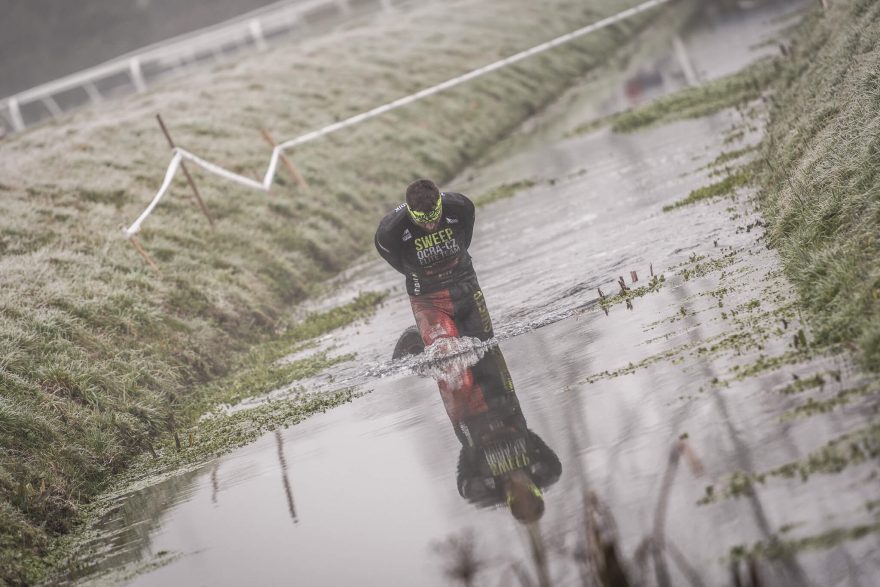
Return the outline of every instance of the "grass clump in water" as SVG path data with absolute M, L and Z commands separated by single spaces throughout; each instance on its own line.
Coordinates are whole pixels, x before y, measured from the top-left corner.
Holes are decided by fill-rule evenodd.
M 647 285 L 632 289 L 628 288 L 616 294 L 602 297 L 598 301 L 600 308 L 606 311 L 617 304 L 630 302 L 634 299 L 659 291 L 665 282 L 665 278 L 663 274 L 652 276 Z
M 677 92 L 657 99 L 642 107 L 612 116 L 612 130 L 619 132 L 633 132 L 651 126 L 683 119 L 698 118 L 729 108 L 744 104 L 759 97 L 766 88 L 775 71 L 774 61 L 768 59 L 764 59 L 734 74 Z
M 719 181 L 692 191 L 687 197 L 677 201 L 672 204 L 663 206 L 662 211 L 667 212 L 705 200 L 713 198 L 731 195 L 739 188 L 749 184 L 752 180 L 753 175 L 744 170 L 737 170 Z
M 775 536 L 768 540 L 756 542 L 750 548 L 742 545 L 731 548 L 730 557 L 733 561 L 752 559 L 784 559 L 807 550 L 827 550 L 849 541 L 861 539 L 866 536 L 880 532 L 880 521 L 846 528 L 835 528 L 819 534 L 802 538 L 789 540 L 782 540 Z
M 483 195 L 476 198 L 475 202 L 476 206 L 483 206 L 502 199 L 510 198 L 520 191 L 533 187 L 535 184 L 534 180 L 527 179 L 515 182 L 499 185 Z

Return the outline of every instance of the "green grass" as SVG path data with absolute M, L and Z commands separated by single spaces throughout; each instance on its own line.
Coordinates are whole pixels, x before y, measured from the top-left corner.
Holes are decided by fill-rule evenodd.
M 663 206 L 662 211 L 668 212 L 684 206 L 691 205 L 704 200 L 733 194 L 735 190 L 749 184 L 753 176 L 748 172 L 740 170 L 731 173 L 721 180 L 712 184 L 698 188 L 690 192 L 688 196 L 669 205 Z
M 766 138 L 760 151 L 766 163 L 762 181 L 761 203 L 764 214 L 770 221 L 769 238 L 779 251 L 788 277 L 795 283 L 818 344 L 844 343 L 856 350 L 863 366 L 874 371 L 880 370 L 880 138 L 880 111 L 877 100 L 880 76 L 880 4 L 867 0 L 851 0 L 832 3 L 827 13 L 814 12 L 792 43 L 792 58 L 782 61 Z
M 730 556 L 733 561 L 748 559 L 787 559 L 804 551 L 817 550 L 829 550 L 838 545 L 863 538 L 872 534 L 880 533 L 880 520 L 875 522 L 846 528 L 836 528 L 814 535 L 796 539 L 782 540 L 773 535 L 769 540 L 756 542 L 750 547 L 740 545 L 731 549 Z
M 653 101 L 645 106 L 616 115 L 612 121 L 612 129 L 617 132 L 632 132 L 647 127 L 683 119 L 698 118 L 732 107 L 745 104 L 761 95 L 775 71 L 775 62 L 769 59 L 764 59 L 734 74 L 677 92 Z
M 177 143 L 207 158 L 249 174 L 262 174 L 270 152 L 258 130 L 267 126 L 280 141 L 422 89 L 635 4 L 627 2 L 558 0 L 538 4 L 521 0 L 490 0 L 472 5 L 466 18 L 448 18 L 446 5 L 430 5 L 374 28 L 345 31 L 230 62 L 179 81 L 4 140 L 0 169 L 0 276 L 0 554 L 0 583 L 33 583 L 52 538 L 68 531 L 82 506 L 141 455 L 159 450 L 198 413 L 217 403 L 264 390 L 340 359 L 321 354 L 298 366 L 234 369 L 285 325 L 288 308 L 316 291 L 316 285 L 372 249 L 371 236 L 379 219 L 401 200 L 403 187 L 418 176 L 429 176 L 442 184 L 612 52 L 653 17 L 649 13 L 302 148 L 290 154 L 311 187 L 298 189 L 281 173 L 270 195 L 238 187 L 195 170 L 194 175 L 218 226 L 210 230 L 181 178 L 145 225 L 140 240 L 162 269 L 157 276 L 119 235 L 119 228 L 139 215 L 159 184 L 171 154 L 153 116 L 160 111 Z M 284 340 L 266 356 L 301 344 Z
M 528 179 L 510 183 L 504 184 L 497 186 L 486 193 L 479 196 L 475 199 L 475 206 L 484 206 L 496 201 L 512 197 L 520 191 L 531 188 L 535 185 L 534 181 Z

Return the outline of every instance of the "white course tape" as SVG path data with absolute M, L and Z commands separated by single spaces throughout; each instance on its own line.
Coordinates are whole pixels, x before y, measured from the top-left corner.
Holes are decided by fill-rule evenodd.
M 673 0 L 650 0 L 635 7 L 631 8 L 587 26 L 483 67 L 365 112 L 279 144 L 273 150 L 268 168 L 262 182 L 238 174 L 203 159 L 181 148 L 175 148 L 173 157 L 166 172 L 165 178 L 159 190 L 147 208 L 130 227 L 123 231 L 128 238 L 138 233 L 144 220 L 150 215 L 160 200 L 168 190 L 183 158 L 214 174 L 248 187 L 268 191 L 272 185 L 281 153 L 286 150 L 380 115 L 453 87 L 601 29 Z

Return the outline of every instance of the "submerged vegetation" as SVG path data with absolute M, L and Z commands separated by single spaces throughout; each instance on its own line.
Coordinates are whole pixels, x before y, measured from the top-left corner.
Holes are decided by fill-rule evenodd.
M 308 183 L 307 189 L 280 176 L 269 195 L 194 173 L 217 227 L 210 228 L 180 178 L 141 231 L 140 240 L 162 272 L 152 271 L 117 231 L 140 213 L 160 182 L 170 154 L 153 116 L 160 111 L 178 144 L 245 174 L 261 173 L 270 153 L 259 131 L 267 126 L 278 139 L 293 137 L 453 77 L 492 57 L 514 53 L 637 3 L 631 2 L 555 0 L 539 5 L 521 0 L 471 3 L 466 19 L 446 19 L 447 6 L 435 4 L 397 15 L 374 28 L 344 31 L 294 47 L 282 46 L 142 94 L 83 111 L 66 120 L 5 139 L 0 164 L 0 269 L 4 282 L 0 304 L 0 583 L 34 583 L 51 538 L 68 531 L 79 509 L 135 458 L 163 445 L 210 405 L 267 389 L 341 359 L 318 354 L 306 363 L 254 368 L 231 376 L 232 369 L 246 365 L 248 348 L 276 337 L 290 307 L 315 291 L 315 284 L 336 273 L 368 249 L 376 222 L 399 200 L 403 185 L 420 175 L 444 182 L 606 56 L 651 19 L 648 13 L 298 150 L 293 159 Z M 278 345 L 288 352 L 302 347 L 281 335 Z
M 685 119 L 702 117 L 724 109 L 745 104 L 759 97 L 775 74 L 774 60 L 764 59 L 738 72 L 702 85 L 692 87 L 656 100 L 643 107 L 619 114 L 612 119 L 612 129 L 617 132 L 631 132 L 649 126 Z
M 687 88 L 669 95 L 658 98 L 645 105 L 597 120 L 589 122 L 574 130 L 572 134 L 581 134 L 592 131 L 602 124 L 610 123 L 612 131 L 624 133 L 632 132 L 649 127 L 680 120 L 699 118 L 725 109 L 744 105 L 762 95 L 775 74 L 775 62 L 770 59 L 764 59 L 738 72 L 700 85 Z
M 504 184 L 497 186 L 486 193 L 476 198 L 474 203 L 478 206 L 483 206 L 498 200 L 509 198 L 521 191 L 532 187 L 536 184 L 533 180 L 528 179 L 510 183 Z
M 752 176 L 745 171 L 740 170 L 726 176 L 725 178 L 715 183 L 693 190 L 687 197 L 668 205 L 663 206 L 662 211 L 668 212 L 683 206 L 690 205 L 706 199 L 730 195 L 738 188 L 748 184 Z

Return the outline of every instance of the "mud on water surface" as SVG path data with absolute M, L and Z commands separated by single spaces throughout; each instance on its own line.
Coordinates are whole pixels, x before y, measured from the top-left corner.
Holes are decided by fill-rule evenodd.
M 870 585 L 880 571 L 878 550 L 876 381 L 857 372 L 844 351 L 814 349 L 776 255 L 765 239 L 751 190 L 666 212 L 662 209 L 712 181 L 719 154 L 742 150 L 760 139 L 761 119 L 733 110 L 623 136 L 604 129 L 576 137 L 567 133 L 603 106 L 581 88 L 569 95 L 448 187 L 478 197 L 502 185 L 519 185 L 511 196 L 479 208 L 472 254 L 495 325 L 498 347 L 465 346 L 456 373 L 472 371 L 487 389 L 498 373 L 516 402 L 505 404 L 521 422 L 549 466 L 540 484 L 545 510 L 537 523 L 521 524 L 504 504 L 476 500 L 462 482 L 463 446 L 451 424 L 443 383 L 414 373 L 439 365 L 435 357 L 388 361 L 397 335 L 413 321 L 398 276 L 372 258 L 342 276 L 337 289 L 314 307 L 337 305 L 364 291 L 392 290 L 373 318 L 325 336 L 311 352 L 358 355 L 305 382 L 269 395 L 273 402 L 302 391 L 352 389 L 367 395 L 181 475 L 120 498 L 87 556 L 100 572 L 87 581 L 151 585 L 178 584 L 435 584 L 832 585 Z M 683 38 L 694 53 L 709 55 L 728 26 L 765 41 L 787 22 L 776 10 L 760 8 L 717 19 L 717 38 L 700 29 Z M 676 61 L 659 59 L 643 65 L 674 86 Z M 618 72 L 622 86 L 641 65 L 636 62 Z M 239 409 L 266 403 L 259 397 Z M 554 455 L 562 472 L 553 477 Z

